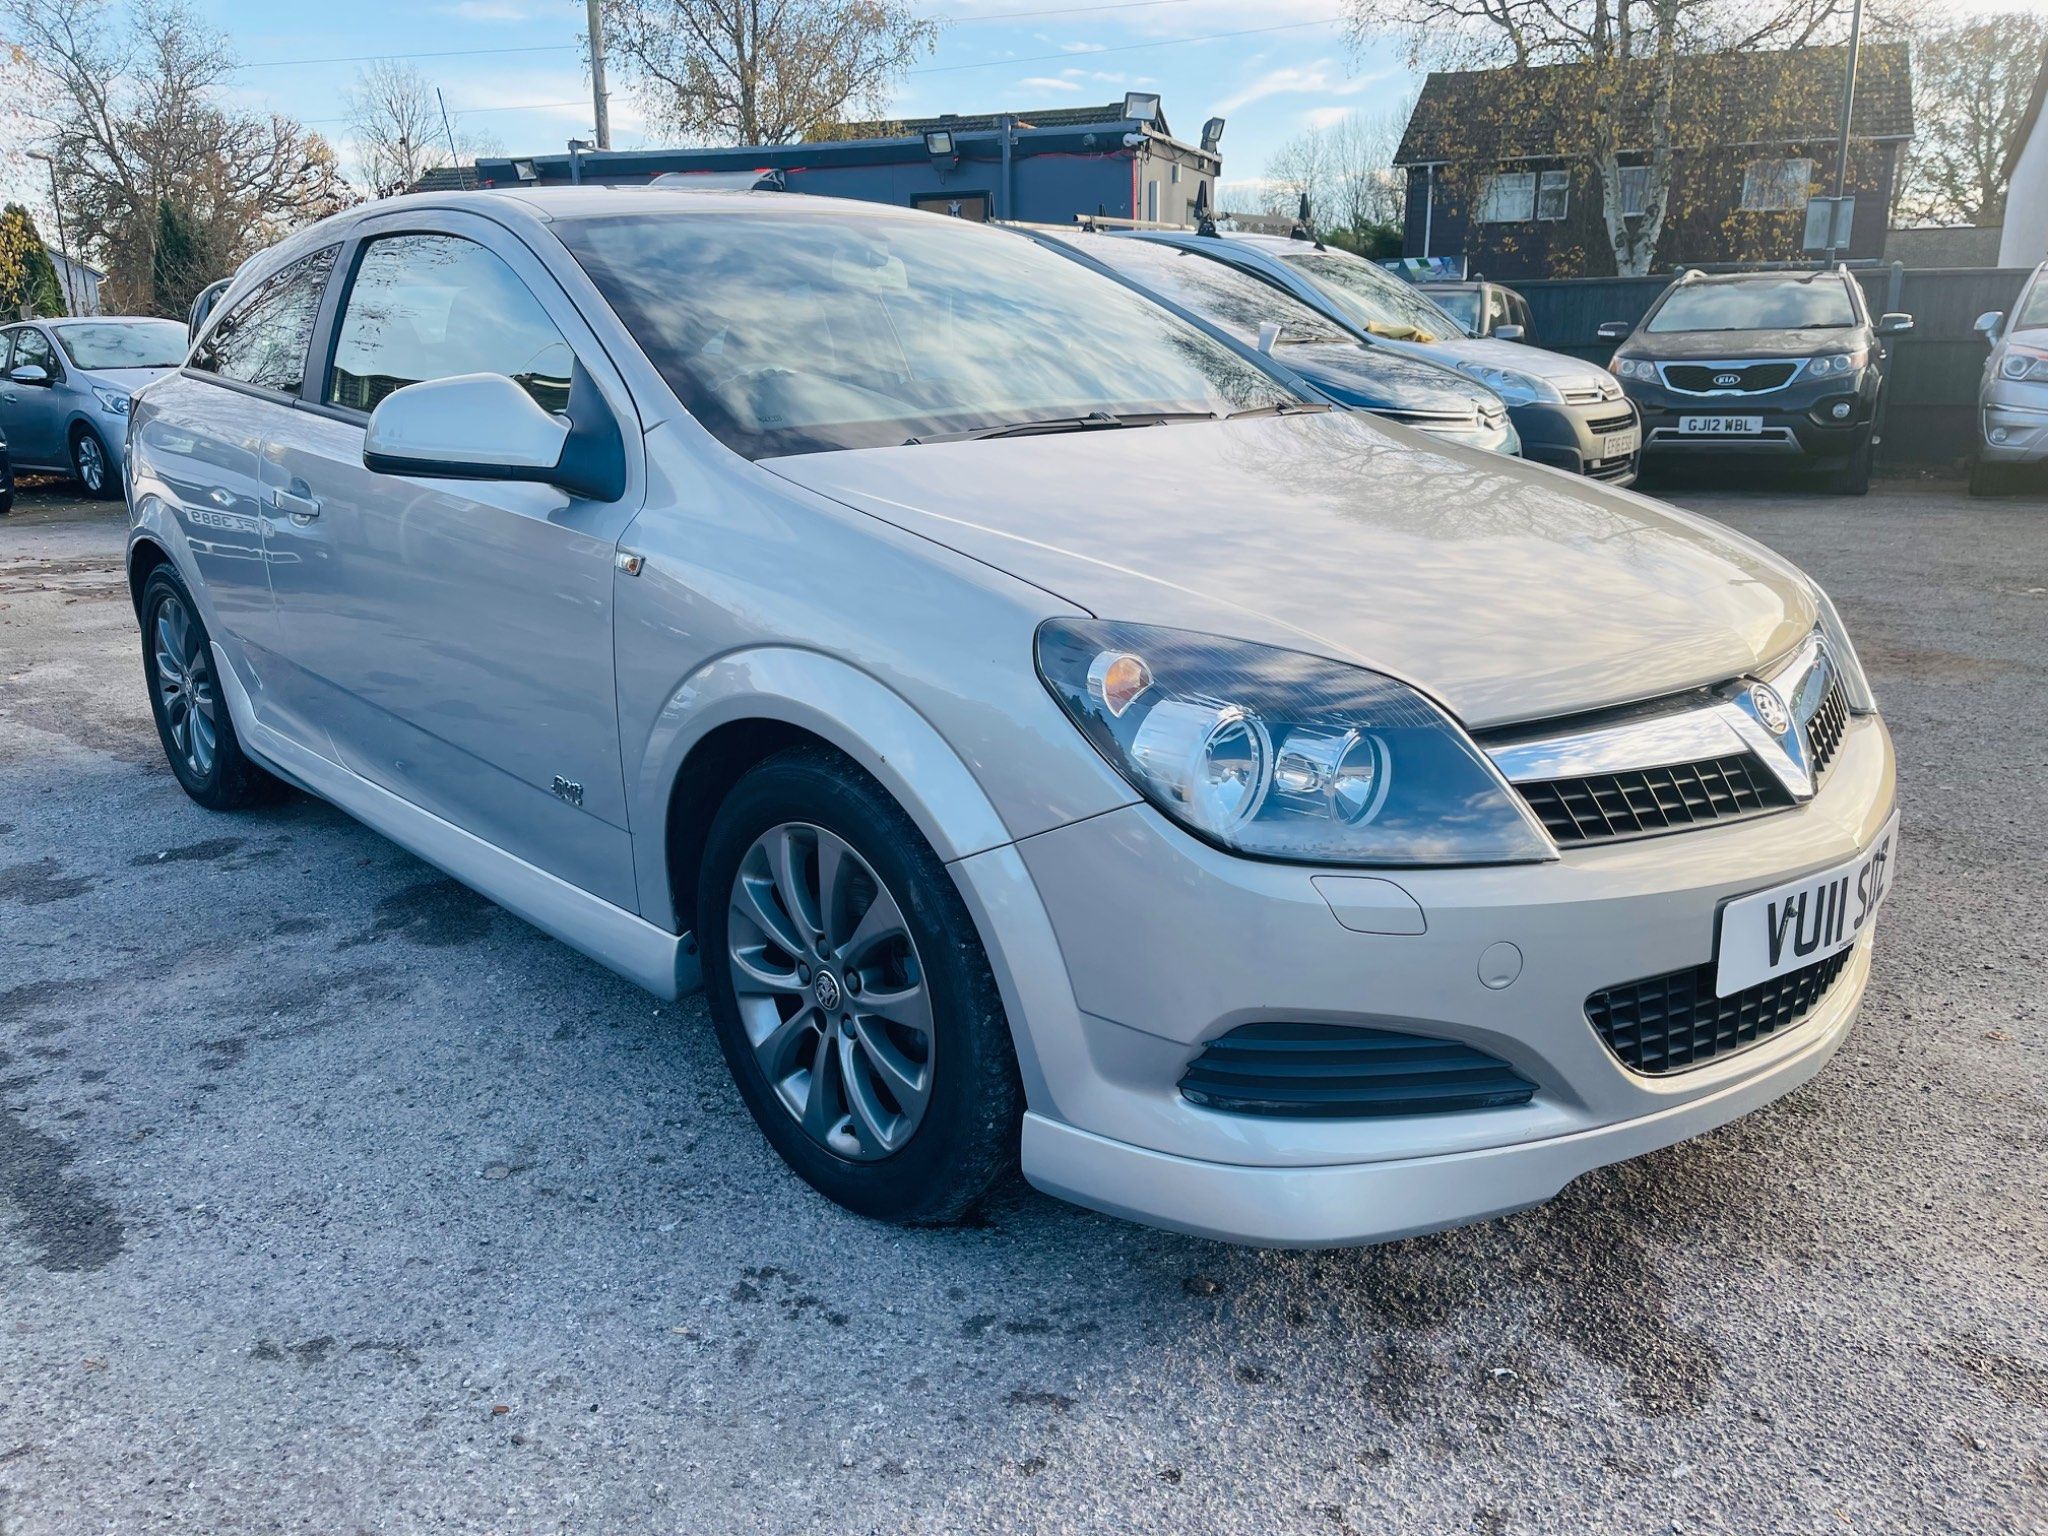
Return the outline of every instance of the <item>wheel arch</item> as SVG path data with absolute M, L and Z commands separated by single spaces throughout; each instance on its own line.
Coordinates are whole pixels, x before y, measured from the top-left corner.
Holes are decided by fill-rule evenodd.
M 169 565 L 176 569 L 170 553 L 163 543 L 151 534 L 139 534 L 131 539 L 126 556 L 127 576 L 132 604 L 140 621 L 143 589 L 153 572 L 161 566 Z
M 787 747 L 815 742 L 840 752 L 874 778 L 910 817 L 945 864 L 1012 841 L 1002 819 L 965 762 L 909 702 L 870 674 L 819 652 L 772 646 L 719 657 L 674 689 L 661 710 L 641 756 L 634 820 L 643 913 L 687 931 L 692 922 L 696 868 L 709 824 L 724 796 L 750 766 Z

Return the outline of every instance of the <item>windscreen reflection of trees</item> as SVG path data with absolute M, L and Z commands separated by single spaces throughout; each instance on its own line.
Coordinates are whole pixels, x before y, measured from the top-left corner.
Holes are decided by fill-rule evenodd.
M 1251 339 L 1265 322 L 1279 322 L 1283 327 L 1281 343 L 1345 343 L 1350 337 L 1306 305 L 1262 281 L 1200 255 L 1155 243 L 1124 239 L 1099 238 L 1085 246 L 1086 252 L 1149 290 L 1225 328 Z
M 57 332 L 67 354 L 77 366 L 86 370 L 176 367 L 184 361 L 187 352 L 185 327 L 170 322 L 139 324 L 68 325 Z
M 402 235 L 374 241 L 361 261 L 340 329 L 328 399 L 333 404 L 369 412 L 395 390 L 423 381 L 479 372 L 509 376 L 547 411 L 567 410 L 573 353 L 530 291 L 495 254 L 464 238 L 439 235 Z
M 288 394 L 296 393 L 302 386 L 306 355 L 324 283 L 334 261 L 337 248 L 330 246 L 280 270 L 213 326 L 193 357 L 194 366 L 227 378 Z
M 1442 340 L 1459 334 L 1457 327 L 1430 301 L 1402 281 L 1358 259 L 1341 255 L 1311 254 L 1283 258 L 1327 291 L 1334 289 L 1336 297 L 1364 323 L 1399 329 L 1406 326 Z
M 727 445 L 749 456 L 900 444 L 913 437 L 1092 412 L 1234 411 L 1290 398 L 1272 378 L 1136 294 L 1022 238 L 939 219 L 874 218 L 743 214 L 593 219 L 564 223 L 561 233 L 690 411 Z
M 1849 327 L 1855 323 L 1855 312 L 1841 279 L 1829 276 L 1816 280 L 1767 281 L 1682 288 L 1672 294 L 1646 327 L 1652 333 L 1699 330 L 1720 331 Z

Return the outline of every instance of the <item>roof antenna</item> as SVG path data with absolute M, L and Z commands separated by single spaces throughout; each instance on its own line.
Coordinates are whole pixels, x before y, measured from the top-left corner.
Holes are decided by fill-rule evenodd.
M 1193 208 L 1193 213 L 1196 225 L 1196 233 L 1200 236 L 1215 236 L 1217 232 L 1216 222 L 1211 210 L 1208 181 L 1204 181 L 1199 185 Z
M 1305 189 L 1300 196 L 1295 226 L 1289 235 L 1292 239 L 1313 241 L 1315 249 L 1320 251 L 1325 248 L 1319 236 L 1314 233 L 1311 217 L 1310 201 Z

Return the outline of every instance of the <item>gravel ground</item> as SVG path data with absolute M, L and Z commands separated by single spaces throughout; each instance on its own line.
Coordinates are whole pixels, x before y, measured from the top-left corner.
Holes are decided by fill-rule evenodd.
M 663 1007 L 316 802 L 220 817 L 189 804 L 159 760 L 118 566 L 119 512 L 32 493 L 0 528 L 0 1532 L 914 1532 L 1743 1533 L 2048 1532 L 2048 1022 L 2043 1013 L 2048 507 L 1968 502 L 1953 485 L 1889 484 L 1866 500 L 1673 491 L 1806 563 L 1833 590 L 1861 644 L 1901 750 L 1906 851 L 1858 1034 L 1815 1084 L 1715 1135 L 1581 1180 L 1550 1206 L 1480 1227 L 1367 1251 L 1309 1255 L 1235 1250 L 1102 1219 L 1013 1187 L 972 1227 L 898 1232 L 842 1214 L 786 1174 L 732 1096 L 699 1002 Z

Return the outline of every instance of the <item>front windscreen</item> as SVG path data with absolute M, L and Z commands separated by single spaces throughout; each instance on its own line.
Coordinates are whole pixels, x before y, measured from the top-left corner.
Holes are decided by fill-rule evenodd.
M 751 203 L 731 210 L 578 217 L 553 226 L 692 415 L 733 450 L 750 458 L 902 444 L 911 439 L 1098 413 L 1223 415 L 1298 399 L 1273 376 L 1131 290 L 1021 236 L 947 218 L 797 206 L 775 210 Z
M 1463 334 L 1456 322 L 1426 296 L 1401 279 L 1364 260 L 1344 254 L 1310 249 L 1281 258 L 1312 282 L 1360 327 L 1391 338 L 1430 341 L 1446 339 Z
M 1843 278 L 1830 273 L 1808 276 L 1685 284 L 1673 289 L 1645 327 L 1648 333 L 1848 328 L 1859 322 Z
M 1163 243 L 1116 236 L 1077 236 L 1070 245 L 1146 290 L 1174 303 L 1242 339 L 1255 340 L 1264 324 L 1277 322 L 1282 327 L 1280 343 L 1345 343 L 1355 339 L 1317 311 L 1289 294 L 1241 270 L 1187 250 Z
M 185 325 L 170 321 L 144 320 L 115 323 L 82 323 L 53 327 L 60 343 L 74 365 L 87 371 L 132 368 L 173 368 L 184 364 L 190 342 Z
M 2036 277 L 2012 325 L 2011 329 L 2028 329 L 2048 326 L 2048 280 Z

